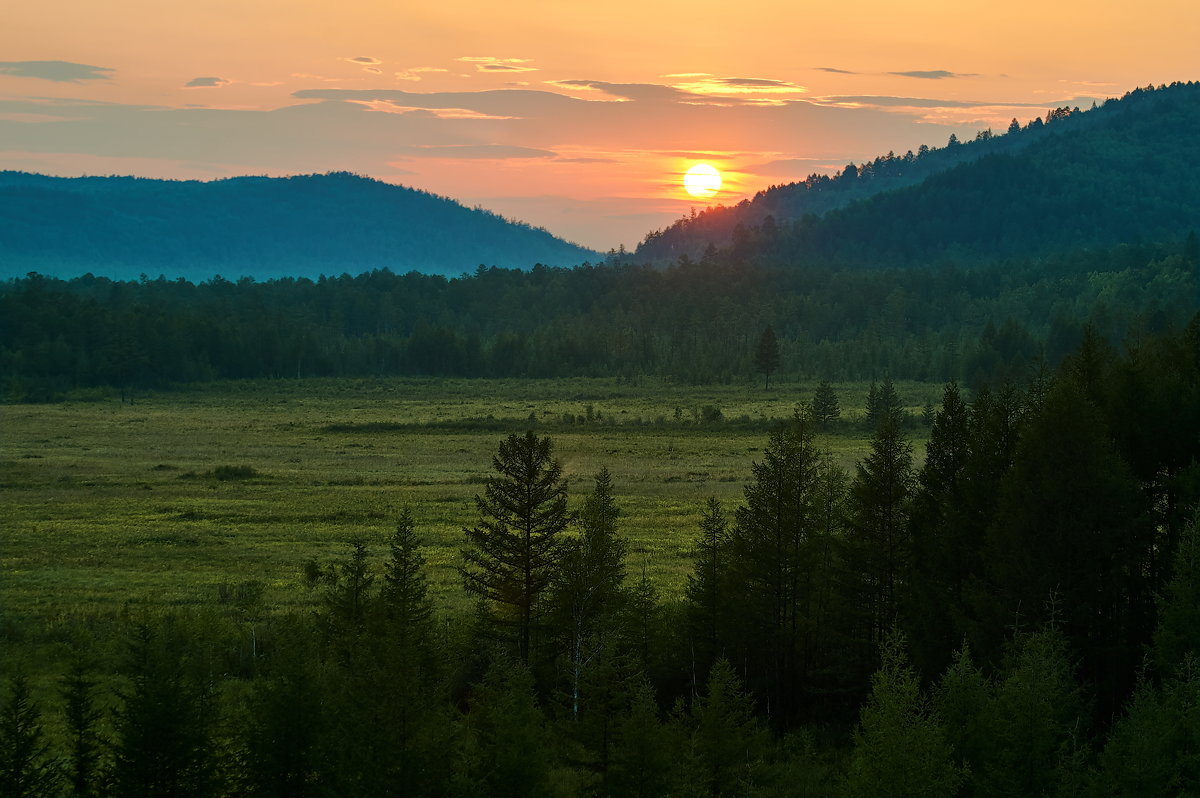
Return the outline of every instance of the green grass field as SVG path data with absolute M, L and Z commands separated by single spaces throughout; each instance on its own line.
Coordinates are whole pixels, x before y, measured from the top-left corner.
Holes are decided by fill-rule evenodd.
M 686 387 L 661 383 L 623 384 L 613 380 L 511 381 L 405 379 L 227 383 L 137 397 L 132 406 L 113 398 L 51 405 L 0 406 L 0 614 L 50 623 L 73 614 L 101 613 L 131 604 L 170 606 L 214 601 L 220 584 L 254 580 L 265 583 L 267 605 L 284 608 L 314 601 L 300 574 L 308 557 L 327 561 L 346 552 L 346 540 L 361 534 L 380 556 L 398 509 L 408 504 L 425 539 L 436 601 L 445 609 L 464 601 L 455 569 L 464 526 L 476 520 L 473 498 L 491 472 L 490 458 L 505 435 L 530 428 L 551 436 L 577 502 L 590 488 L 592 475 L 603 465 L 609 467 L 622 510 L 622 531 L 630 541 L 630 569 L 646 565 L 665 596 L 677 595 L 689 565 L 687 555 L 704 499 L 715 495 L 731 507 L 740 500 L 751 462 L 760 457 L 771 421 L 789 417 L 797 403 L 812 398 L 812 384 Z M 867 447 L 866 436 L 851 424 L 818 438 L 849 469 Z M 940 399 L 941 385 L 899 382 L 897 392 L 913 413 Z M 845 417 L 861 415 L 867 384 L 836 384 Z M 919 424 L 910 431 L 919 463 L 927 430 Z M 705 406 L 720 408 L 724 421 L 704 424 L 698 421 Z

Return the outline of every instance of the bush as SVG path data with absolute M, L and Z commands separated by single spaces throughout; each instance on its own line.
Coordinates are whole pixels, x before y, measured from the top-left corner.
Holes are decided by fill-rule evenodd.
M 207 474 L 218 481 L 235 481 L 246 480 L 258 477 L 260 473 L 252 467 L 244 465 L 235 466 L 223 465 L 215 468 Z

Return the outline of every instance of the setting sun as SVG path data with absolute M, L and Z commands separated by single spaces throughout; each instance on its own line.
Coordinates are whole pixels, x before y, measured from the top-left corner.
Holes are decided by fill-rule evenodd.
M 711 198 L 719 191 L 722 181 L 719 172 L 712 166 L 706 163 L 699 163 L 689 168 L 684 175 L 683 180 L 684 187 L 688 194 L 697 198 Z

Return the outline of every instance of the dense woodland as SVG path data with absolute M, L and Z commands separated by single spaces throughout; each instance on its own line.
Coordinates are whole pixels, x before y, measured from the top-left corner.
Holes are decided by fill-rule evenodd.
M 952 260 L 965 264 L 1002 257 L 1020 257 L 1171 237 L 1194 225 L 1200 206 L 1196 186 L 1200 176 L 1193 154 L 1200 117 L 1200 82 L 1139 89 L 1086 111 L 1075 107 L 1053 108 L 1023 125 L 1014 118 L 1006 131 L 982 130 L 970 142 L 951 138 L 944 147 L 922 147 L 899 156 L 891 152 L 859 165 L 851 163 L 835 175 L 814 174 L 802 181 L 769 188 L 733 207 L 712 207 L 647 236 L 632 258 L 659 264 L 701 255 L 710 244 L 725 249 L 765 223 L 771 228 L 769 248 L 836 260 L 861 268 Z
M 455 616 L 431 605 L 421 549 L 420 507 L 403 512 L 384 552 L 355 539 L 339 562 L 302 565 L 319 608 L 288 614 L 263 606 L 261 583 L 227 584 L 215 606 L 188 613 L 77 617 L 37 630 L 8 619 L 5 637 L 57 651 L 63 666 L 55 690 L 35 701 L 23 674 L 9 680 L 0 703 L 0 792 L 6 795 L 258 795 L 1099 796 L 1186 795 L 1200 789 L 1200 659 L 1200 319 L 1197 315 L 1183 331 L 1139 339 L 1119 354 L 1090 329 L 1060 368 L 1020 387 L 945 388 L 922 467 L 916 468 L 888 382 L 872 392 L 870 451 L 850 474 L 814 443 L 831 397 L 819 396 L 771 433 L 737 507 L 709 500 L 694 538 L 694 564 L 682 600 L 664 601 L 628 552 L 622 532 L 621 490 L 602 469 L 587 495 L 569 495 L 550 438 L 515 434 L 501 441 L 472 516 L 464 518 L 460 574 L 474 611 Z
M 898 379 L 959 380 L 970 386 L 1030 376 L 1039 359 L 1051 368 L 1075 346 L 1088 323 L 1111 342 L 1184 325 L 1200 304 L 1200 247 L 1194 233 L 1174 242 L 1116 247 L 964 268 L 951 263 L 860 271 L 763 252 L 715 251 L 697 263 L 685 258 L 667 269 L 615 264 L 525 271 L 488 268 L 458 279 L 383 271 L 332 278 L 188 282 L 159 279 L 125 282 L 89 276 L 64 281 L 35 275 L 0 285 L 0 389 L 6 399 L 48 401 L 85 388 L 139 389 L 218 379 L 417 375 L 484 377 L 653 376 L 689 383 L 751 380 L 754 346 L 767 325 L 778 335 L 783 377 L 838 380 Z

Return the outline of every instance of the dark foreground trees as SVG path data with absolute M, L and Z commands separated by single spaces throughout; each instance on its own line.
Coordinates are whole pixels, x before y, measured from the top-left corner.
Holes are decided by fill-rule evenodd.
M 65 772 L 75 795 L 430 796 L 872 795 L 1053 796 L 1187 795 L 1200 788 L 1197 658 L 1200 654 L 1200 557 L 1195 508 L 1200 501 L 1200 440 L 1173 441 L 1146 409 L 1168 413 L 1184 431 L 1200 407 L 1200 325 L 1125 356 L 1097 345 L 1036 385 L 963 394 L 947 385 L 920 471 L 912 478 L 910 446 L 886 418 L 853 481 L 816 443 L 803 414 L 772 432 L 736 507 L 709 501 L 679 533 L 699 531 L 681 600 L 647 576 L 626 579 L 626 559 L 641 552 L 620 534 L 619 486 L 601 469 L 584 495 L 571 497 L 549 440 L 529 434 L 501 441 L 464 557 L 465 579 L 487 612 L 449 611 L 433 606 L 416 518 L 403 511 L 384 549 L 361 536 L 334 566 L 313 568 L 321 589 L 309 609 L 263 613 L 248 638 L 244 613 L 229 604 L 86 619 L 91 656 L 77 658 L 59 702 L 57 678 L 7 680 L 0 692 L 0 777 L 6 795 L 59 795 L 52 782 Z M 5 618 L 5 641 L 58 642 L 60 633 Z M 1156 367 L 1174 389 L 1149 401 L 1130 386 L 1157 384 Z
M 560 537 L 571 519 L 567 507 L 567 489 L 559 463 L 554 459 L 550 437 L 539 438 L 530 431 L 524 435 L 512 435 L 502 443 L 492 462 L 496 475 L 488 479 L 483 496 L 476 496 L 478 524 L 464 529 L 469 547 L 463 550 L 462 574 L 466 590 L 483 601 L 481 606 L 492 628 L 502 637 L 515 643 L 521 662 L 528 664 L 540 627 L 544 594 L 551 583 L 560 553 Z

